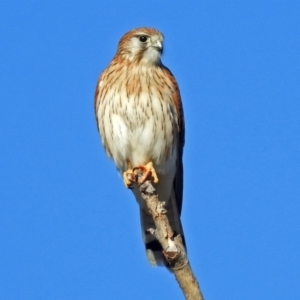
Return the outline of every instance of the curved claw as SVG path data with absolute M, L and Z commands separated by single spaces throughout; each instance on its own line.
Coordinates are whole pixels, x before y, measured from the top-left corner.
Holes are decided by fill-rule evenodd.
M 129 169 L 124 172 L 123 173 L 123 180 L 126 187 L 126 188 L 131 189 L 133 189 L 133 186 L 136 182 L 137 184 L 137 178 L 132 169 Z
M 159 181 L 155 170 L 152 162 L 149 162 L 148 164 L 144 166 L 140 166 L 133 169 L 133 173 L 137 176 L 136 171 L 139 170 L 143 173 L 142 177 L 139 178 L 138 182 L 139 184 L 143 184 L 147 179 L 151 179 L 149 177 L 151 176 L 154 183 L 156 183 Z

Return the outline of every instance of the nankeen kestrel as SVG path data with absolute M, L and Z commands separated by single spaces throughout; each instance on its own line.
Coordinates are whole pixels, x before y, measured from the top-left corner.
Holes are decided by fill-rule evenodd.
M 156 228 L 137 187 L 131 179 L 132 169 L 141 168 L 152 178 L 160 201 L 166 202 L 167 216 L 176 235 L 180 233 L 184 242 L 184 237 L 180 217 L 182 205 L 183 185 L 183 171 L 182 158 L 184 142 L 184 117 L 179 89 L 176 81 L 170 70 L 162 64 L 161 59 L 163 48 L 163 34 L 157 30 L 150 28 L 138 28 L 128 32 L 121 38 L 116 55 L 101 75 L 98 81 L 95 96 L 95 110 L 98 127 L 104 147 L 108 156 L 114 161 L 123 178 L 126 187 L 131 188 L 140 207 L 140 212 L 143 240 L 145 244 L 148 260 L 153 265 L 162 265 L 164 261 L 160 244 L 147 229 Z

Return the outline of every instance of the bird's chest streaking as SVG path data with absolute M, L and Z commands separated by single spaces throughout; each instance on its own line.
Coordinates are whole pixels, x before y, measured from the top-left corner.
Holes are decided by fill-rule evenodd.
M 172 99 L 175 88 L 172 82 L 165 79 L 163 68 L 155 67 L 144 70 L 140 69 L 133 72 L 128 72 L 125 68 L 118 72 L 118 78 L 113 77 L 114 72 L 104 74 L 103 79 L 100 81 L 101 99 L 98 109 L 99 128 L 103 143 L 106 147 L 107 154 L 112 157 L 118 168 L 123 171 L 128 169 L 130 163 L 132 167 L 147 164 L 150 160 L 159 169 L 155 170 L 159 173 L 163 170 L 165 172 L 174 167 L 177 153 L 178 133 L 178 117 Z M 110 87 L 106 89 L 106 85 Z

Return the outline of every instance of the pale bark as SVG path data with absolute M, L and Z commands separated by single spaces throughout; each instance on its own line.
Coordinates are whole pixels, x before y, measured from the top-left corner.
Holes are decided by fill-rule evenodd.
M 166 214 L 166 210 L 163 202 L 159 201 L 155 188 L 150 180 L 147 180 L 143 183 L 138 185 L 142 196 L 145 201 L 150 214 L 151 214 L 157 229 L 148 229 L 155 236 L 162 246 L 164 250 L 163 253 L 168 263 L 168 267 L 174 275 L 186 299 L 193 300 L 202 300 L 204 299 L 197 280 L 192 270 L 180 235 L 176 236 L 175 237 Z M 141 173 L 136 175 L 141 178 L 144 175 Z

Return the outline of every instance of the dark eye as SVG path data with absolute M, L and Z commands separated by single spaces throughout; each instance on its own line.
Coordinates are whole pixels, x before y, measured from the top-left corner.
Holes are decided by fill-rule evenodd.
M 148 37 L 143 35 L 139 37 L 139 40 L 144 43 L 145 42 L 148 40 Z

